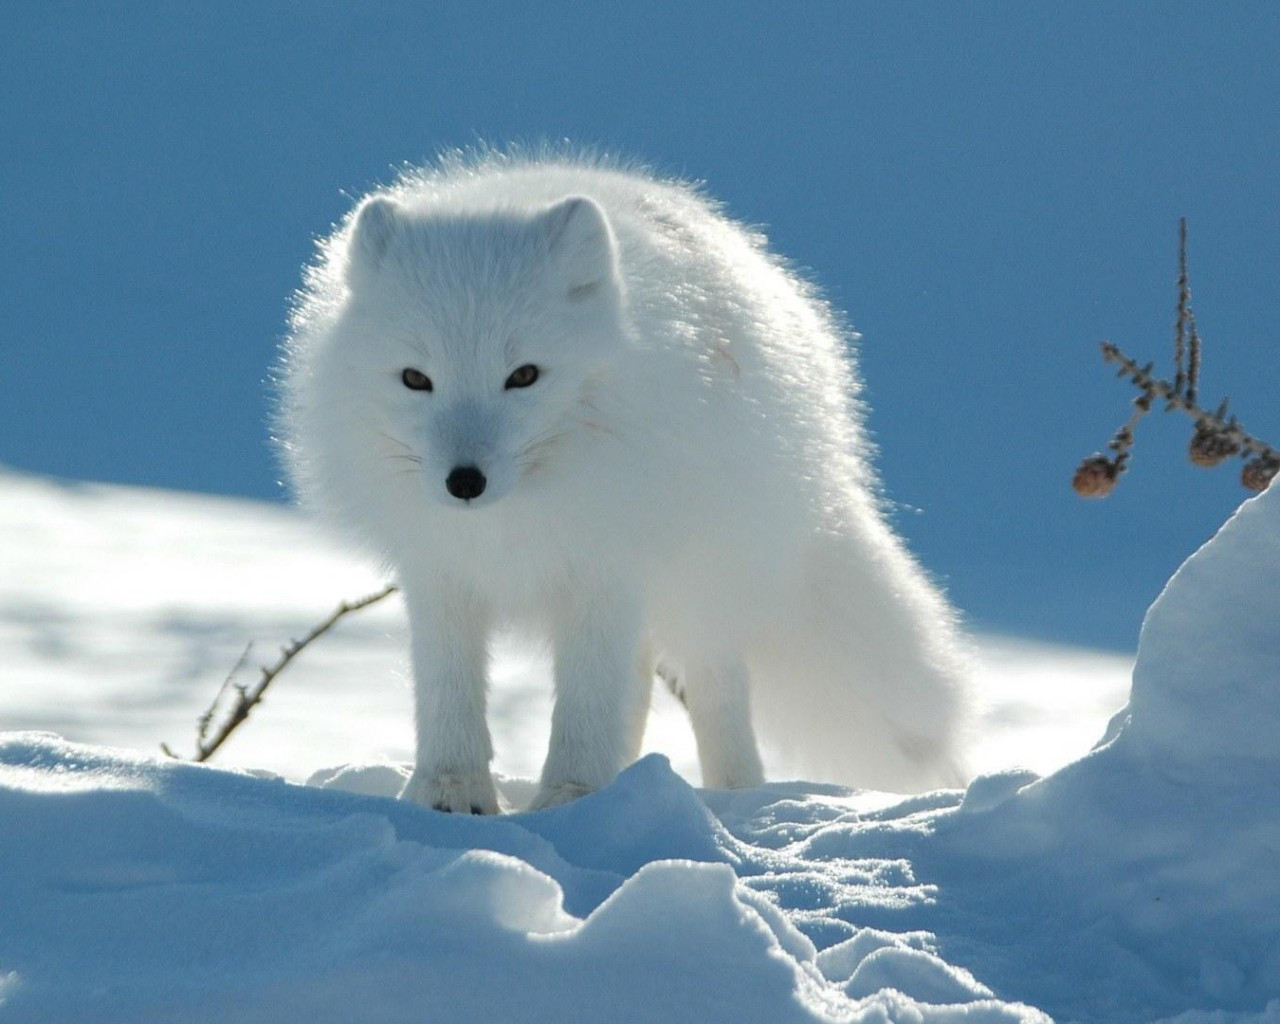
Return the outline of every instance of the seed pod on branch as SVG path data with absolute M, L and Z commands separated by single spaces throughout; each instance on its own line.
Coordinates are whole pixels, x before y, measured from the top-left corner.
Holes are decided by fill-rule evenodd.
M 1242 470 L 1241 477 L 1241 484 L 1248 489 L 1258 492 L 1266 490 L 1271 481 L 1280 471 L 1280 458 L 1264 456 L 1259 456 L 1246 463 Z
M 1213 421 L 1198 421 L 1188 452 L 1191 463 L 1206 468 L 1212 468 L 1240 451 L 1240 445 L 1234 437 L 1230 428 Z
M 1077 469 L 1072 480 L 1072 485 L 1077 494 L 1085 498 L 1099 498 L 1108 496 L 1114 488 L 1122 468 L 1117 462 L 1100 453 L 1084 459 Z

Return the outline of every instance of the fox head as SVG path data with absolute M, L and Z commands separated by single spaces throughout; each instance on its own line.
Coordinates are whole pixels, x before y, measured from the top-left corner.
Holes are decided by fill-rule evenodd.
M 350 223 L 345 266 L 347 299 L 335 345 L 343 348 L 338 360 L 360 390 L 372 459 L 383 460 L 387 474 L 417 476 L 430 499 L 459 509 L 481 507 L 499 501 L 527 476 L 555 460 L 557 447 L 588 418 L 592 391 L 625 341 L 625 299 L 614 235 L 605 212 L 590 198 L 568 197 L 540 211 L 449 213 L 415 210 L 384 194 L 364 201 Z

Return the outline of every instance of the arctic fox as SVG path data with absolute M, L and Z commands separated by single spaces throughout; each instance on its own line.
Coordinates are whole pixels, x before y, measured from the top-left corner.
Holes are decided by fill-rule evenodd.
M 906 790 L 960 782 L 958 741 L 966 705 L 963 666 L 949 608 L 884 521 L 862 428 L 848 334 L 812 289 L 769 252 L 762 235 L 730 220 L 696 188 L 633 169 L 572 156 L 488 155 L 447 159 L 366 196 L 323 244 L 297 300 L 282 364 L 279 432 L 295 487 L 308 502 L 392 566 L 408 607 L 415 683 L 417 754 L 403 798 L 450 812 L 497 812 L 486 710 L 487 651 L 495 629 L 531 629 L 551 641 L 555 694 L 550 744 L 534 808 L 557 805 L 603 786 L 638 755 L 655 673 L 670 681 L 689 710 L 706 787 L 747 787 L 764 781 L 754 727 L 797 769 L 862 786 Z

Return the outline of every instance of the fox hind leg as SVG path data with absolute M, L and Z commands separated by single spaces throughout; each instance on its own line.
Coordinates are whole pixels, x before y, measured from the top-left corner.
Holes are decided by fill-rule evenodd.
M 664 666 L 660 674 L 688 710 L 696 740 L 704 787 L 717 789 L 746 788 L 761 785 L 765 778 L 751 719 L 749 670 L 740 657 L 718 662 L 685 665 L 677 675 Z

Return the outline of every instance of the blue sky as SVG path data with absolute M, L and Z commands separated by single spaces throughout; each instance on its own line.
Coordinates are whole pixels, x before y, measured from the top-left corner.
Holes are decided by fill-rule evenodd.
M 444 148 L 484 141 L 569 139 L 644 159 L 663 170 L 704 180 L 737 217 L 765 225 L 776 247 L 804 267 L 858 327 L 881 469 L 900 529 L 977 627 L 1131 649 L 1143 611 L 1170 572 L 1243 498 L 1232 468 L 1196 471 L 1182 457 L 1190 422 L 1155 415 L 1141 426 L 1133 470 L 1106 503 L 1082 503 L 1067 486 L 1073 468 L 1123 421 L 1132 394 L 1100 364 L 1096 343 L 1108 338 L 1165 368 L 1171 353 L 1177 216 L 1189 216 L 1195 306 L 1206 341 L 1203 392 L 1226 394 L 1252 431 L 1280 440 L 1275 394 L 1280 235 L 1280 9 L 1276 4 L 447 3 L 57 4 L 9 1 L 0 12 L 0 463 L 50 474 L 285 500 L 267 439 L 268 375 L 301 263 L 354 195 Z

